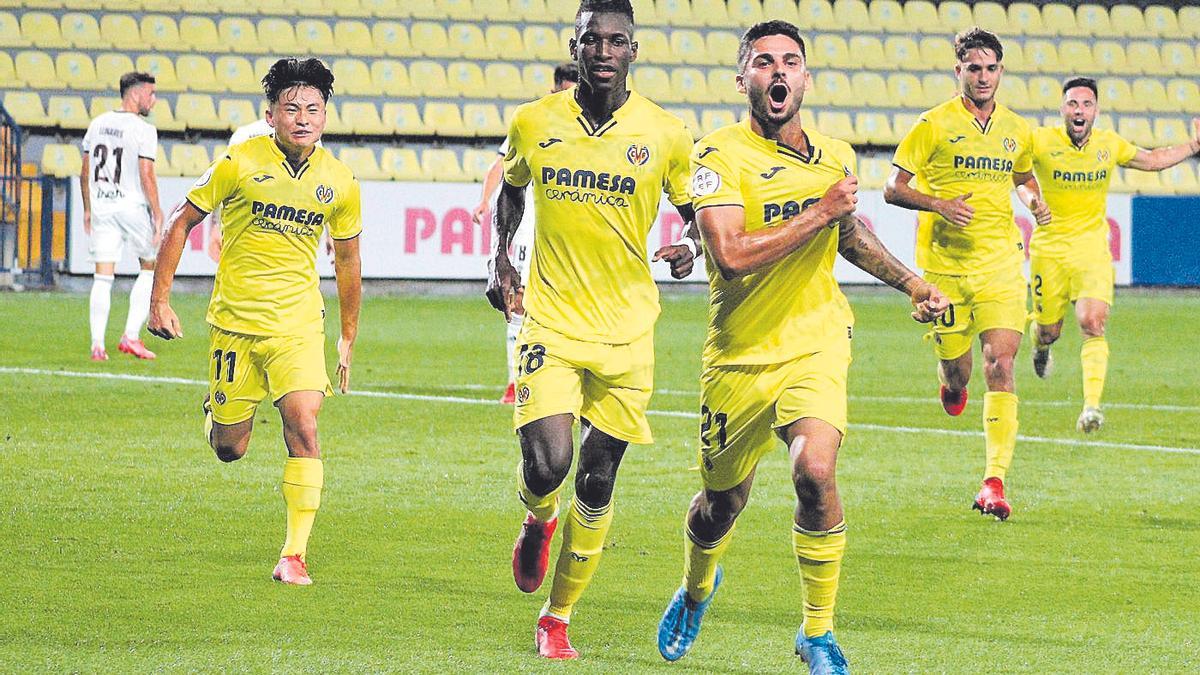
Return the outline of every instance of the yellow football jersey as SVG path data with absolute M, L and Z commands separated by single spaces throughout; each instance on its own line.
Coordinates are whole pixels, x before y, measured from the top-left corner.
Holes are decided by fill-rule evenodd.
M 705 257 L 710 286 L 709 328 L 702 358 L 705 367 L 724 365 L 761 365 L 779 363 L 822 350 L 834 340 L 845 341 L 853 323 L 853 314 L 833 275 L 838 243 L 838 228 L 825 228 L 807 244 L 766 269 L 730 280 L 723 278 L 710 257 Z M 850 145 L 808 129 L 809 154 L 755 134 L 748 120 L 721 128 L 697 142 L 692 157 L 691 193 L 696 210 L 711 206 L 743 206 L 746 232 L 777 226 L 818 201 L 830 186 L 856 170 L 856 156 Z
M 535 322 L 578 340 L 619 344 L 627 344 L 651 330 L 659 312 L 658 293 L 647 256 L 647 236 L 656 219 L 664 190 L 673 204 L 687 204 L 688 158 L 693 142 L 683 122 L 633 91 L 608 122 L 595 129 L 585 118 L 570 89 L 518 107 L 508 134 L 509 150 L 504 160 L 505 182 L 515 186 L 532 185 L 536 225 L 533 252 L 525 285 L 524 307 Z
M 207 315 L 209 324 L 230 332 L 260 336 L 277 336 L 322 331 L 324 310 L 316 264 L 316 251 L 323 230 L 327 228 L 334 239 L 350 239 L 361 233 L 360 186 L 349 169 L 324 148 L 317 147 L 304 164 L 294 171 L 271 136 L 262 136 L 230 148 L 225 156 L 215 162 L 188 192 L 187 200 L 206 214 L 223 203 L 222 220 L 223 245 Z
M 963 194 L 974 193 L 966 202 L 975 209 L 972 222 L 966 227 L 956 226 L 935 213 L 922 211 L 918 213 L 917 265 L 927 271 L 955 275 L 986 273 L 1008 264 L 1019 265 L 1024 261 L 1022 237 L 1014 222 L 1011 204 L 1012 174 L 1030 171 L 1032 167 L 1032 133 L 1027 121 L 999 103 L 985 126 L 979 123 L 957 95 L 953 99 L 925 112 L 897 148 L 893 164 L 917 176 L 916 188 L 937 198 L 951 199 Z
M 1034 134 L 1034 170 L 1052 216 L 1051 223 L 1035 228 L 1031 241 L 1031 253 L 1044 256 L 1067 257 L 1109 255 L 1106 210 L 1108 188 L 1115 166 L 1128 164 L 1136 155 L 1139 149 L 1111 129 L 1094 129 L 1084 147 L 1076 147 L 1063 126 L 1038 128 Z

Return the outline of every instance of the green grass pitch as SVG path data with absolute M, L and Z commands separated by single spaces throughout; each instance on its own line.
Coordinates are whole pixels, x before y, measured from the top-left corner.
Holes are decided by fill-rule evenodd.
M 630 449 L 618 480 L 615 522 L 599 573 L 575 612 L 571 636 L 583 659 L 573 664 L 542 664 L 532 653 L 532 627 L 546 592 L 522 595 L 511 581 L 510 550 L 522 512 L 513 490 L 517 452 L 509 409 L 493 403 L 504 382 L 502 319 L 479 297 L 368 297 L 352 377 L 356 391 L 389 394 L 331 398 L 320 418 L 327 484 L 309 552 L 314 587 L 285 588 L 268 580 L 284 534 L 280 480 L 284 453 L 277 414 L 269 405 L 260 409 L 249 455 L 233 465 L 220 464 L 201 440 L 200 402 L 207 370 L 206 296 L 177 294 L 186 337 L 170 344 L 149 337 L 157 362 L 137 362 L 114 349 L 125 311 L 124 294 L 115 292 L 107 364 L 88 362 L 86 294 L 0 294 L 0 581 L 0 671 L 696 672 L 753 673 L 801 670 L 791 644 L 800 619 L 800 587 L 789 536 L 793 499 L 783 447 L 766 459 L 725 563 L 726 581 L 691 655 L 670 667 L 656 654 L 655 626 L 682 573 L 682 513 L 699 483 L 694 464 L 699 357 L 707 310 L 700 294 L 665 296 L 657 334 L 656 445 Z M 1051 380 L 1036 379 L 1024 348 L 1018 366 L 1022 434 L 1009 480 L 1014 516 L 1002 524 L 968 510 L 982 470 L 981 375 L 977 367 L 966 414 L 949 419 L 935 400 L 934 358 L 899 294 L 852 289 L 857 322 L 851 381 L 851 427 L 839 464 L 850 535 L 838 606 L 838 635 L 855 672 L 1196 672 L 1200 667 L 1200 392 L 1195 336 L 1200 333 L 1200 294 L 1120 293 L 1109 333 L 1112 350 L 1104 430 L 1086 439 L 1073 430 L 1081 402 L 1077 326 L 1066 327 Z M 70 372 L 146 376 L 147 380 L 82 378 Z

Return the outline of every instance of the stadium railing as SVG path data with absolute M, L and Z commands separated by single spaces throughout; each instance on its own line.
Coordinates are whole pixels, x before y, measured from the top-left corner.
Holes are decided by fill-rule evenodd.
M 22 136 L 21 129 L 12 118 L 4 107 L 0 103 L 0 286 L 11 285 L 14 265 L 16 257 L 16 228 L 20 206 L 20 181 Z

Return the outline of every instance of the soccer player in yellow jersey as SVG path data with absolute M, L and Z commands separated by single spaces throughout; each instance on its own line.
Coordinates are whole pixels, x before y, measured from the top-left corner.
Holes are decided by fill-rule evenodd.
M 741 39 L 736 83 L 749 100 L 750 118 L 713 132 L 694 145 L 691 194 L 705 248 L 710 290 L 709 330 L 703 353 L 699 465 L 703 488 L 693 499 L 686 518 L 684 580 L 664 614 L 658 630 L 658 647 L 664 659 L 676 661 L 690 649 L 723 575 L 717 563 L 731 541 L 735 520 L 748 501 L 758 461 L 781 440 L 788 446 L 797 501 L 792 536 L 804 597 L 803 622 L 794 645 L 813 673 L 844 673 L 848 666 L 833 635 L 833 610 L 847 532 L 835 479 L 836 456 L 846 429 L 846 389 L 853 315 L 832 274 L 836 253 L 912 298 L 917 320 L 930 321 L 948 305 L 936 288 L 895 259 L 854 213 L 857 197 L 856 158 L 851 145 L 802 126 L 799 113 L 808 79 L 804 42 L 795 26 L 779 20 L 752 26 Z
M 1118 165 L 1145 171 L 1164 170 L 1200 152 L 1200 119 L 1193 119 L 1194 138 L 1187 143 L 1150 151 L 1138 148 L 1111 130 L 1092 128 L 1098 112 L 1097 85 L 1092 78 L 1076 77 L 1064 83 L 1061 111 L 1065 124 L 1060 127 L 1040 127 L 1034 133 L 1034 170 L 1053 216 L 1050 222 L 1035 229 L 1030 243 L 1031 263 L 1030 269 L 1035 321 L 1033 364 L 1038 377 L 1047 377 L 1051 368 L 1050 346 L 1058 339 L 1069 302 L 1075 304 L 1075 314 L 1084 338 L 1081 350 L 1084 404 L 1076 424 L 1079 431 L 1087 434 L 1100 428 L 1104 420 L 1100 406 L 1106 375 L 1109 351 L 1104 331 L 1113 299 L 1113 272 L 1106 218 L 1106 199 L 1113 170 Z
M 1051 218 L 1032 170 L 1032 132 L 1026 121 L 994 99 L 1003 71 L 1003 49 L 998 37 L 987 31 L 975 27 L 957 35 L 954 44 L 960 95 L 924 113 L 896 150 L 893 171 L 885 187 L 886 202 L 918 211 L 917 265 L 950 298 L 951 306 L 934 326 L 935 352 L 940 360 L 941 402 L 949 415 L 960 415 L 965 407 L 972 368 L 971 341 L 977 334 L 981 343 L 987 389 L 983 405 L 986 457 L 984 481 L 972 507 L 1003 520 L 1011 514 L 1003 484 L 1015 447 L 1018 423 L 1013 366 L 1027 317 L 1027 283 L 1023 275 L 1024 250 L 1021 235 L 1012 218 L 1011 195 L 1013 185 L 1040 225 Z
M 510 318 L 516 289 L 524 283 L 525 318 L 517 344 L 518 367 L 514 421 L 523 457 L 518 469 L 518 495 L 528 512 L 514 548 L 513 571 L 517 586 L 526 593 L 538 590 L 547 571 L 550 541 L 558 523 L 560 489 L 573 461 L 573 420 L 580 419 L 581 437 L 574 498 L 564 514 L 563 539 L 548 600 L 535 626 L 535 640 L 539 655 L 558 660 L 578 657 L 566 635 L 571 612 L 596 570 L 613 515 L 612 498 L 617 470 L 628 444 L 653 442 L 645 412 L 651 395 L 654 364 L 653 326 L 659 311 L 657 288 L 651 276 L 647 242 L 664 191 L 688 223 L 694 219 L 687 191 L 688 159 L 693 139 L 681 121 L 626 87 L 627 72 L 637 53 L 630 0 L 582 0 L 569 49 L 580 70 L 579 86 L 519 107 L 511 121 L 503 182 L 496 208 L 497 239 L 487 294 L 490 303 Z M 534 200 L 536 228 L 528 278 L 521 281 L 508 258 L 509 241 L 522 219 L 527 184 Z M 678 279 L 692 270 L 695 242 L 660 248 L 652 258 L 667 260 Z
M 172 214 L 155 275 L 149 330 L 163 339 L 183 338 L 181 323 L 169 303 L 170 288 L 189 231 L 219 204 L 223 206 L 224 245 L 207 314 L 209 326 L 209 396 L 204 401 L 206 438 L 220 460 L 228 463 L 243 457 L 250 439 L 256 407 L 267 395 L 279 411 L 288 454 L 283 473 L 282 493 L 287 513 L 286 540 L 272 578 L 288 584 L 311 585 L 306 562 L 307 543 L 321 499 L 323 469 L 317 435 L 317 419 L 324 397 L 332 392 L 325 367 L 323 305 L 316 268 L 316 251 L 323 231 L 328 229 L 334 242 L 335 266 L 341 321 L 337 368 L 341 392 L 348 391 L 352 350 L 357 335 L 361 290 L 359 243 L 361 216 L 359 185 L 349 169 L 317 144 L 326 124 L 326 104 L 332 91 L 333 75 L 317 58 L 277 60 L 263 80 L 274 135 L 257 137 L 229 149 L 192 187 L 185 202 Z

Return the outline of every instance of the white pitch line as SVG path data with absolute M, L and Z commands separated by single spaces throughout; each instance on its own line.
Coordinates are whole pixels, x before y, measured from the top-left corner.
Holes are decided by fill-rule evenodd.
M 0 373 L 42 375 L 77 378 L 207 386 L 207 381 L 194 379 L 160 376 L 151 376 L 117 373 L 66 371 L 0 366 Z M 1019 435 L 1018 439 L 1024 442 L 1156 452 L 1200 455 L 1200 448 L 1179 447 L 1038 436 Z M 480 399 L 463 397 L 363 390 L 352 391 L 347 395 L 363 397 L 494 406 L 500 404 L 493 399 Z M 883 425 L 864 423 L 850 424 L 851 429 L 859 429 L 899 433 L 934 434 L 967 437 L 983 437 L 983 432 L 949 429 Z M 677 418 L 693 418 L 697 416 L 695 412 L 665 410 L 648 410 L 649 415 Z

